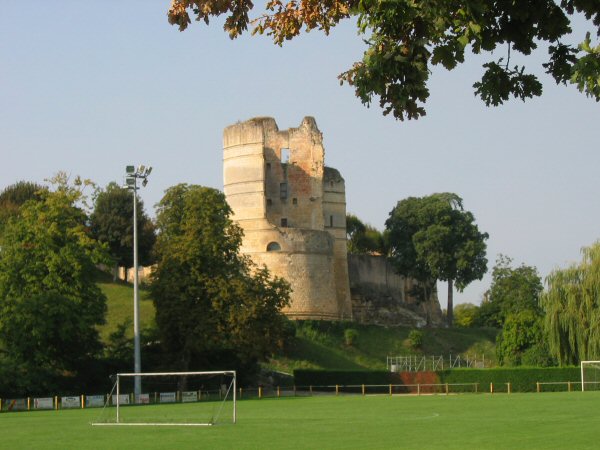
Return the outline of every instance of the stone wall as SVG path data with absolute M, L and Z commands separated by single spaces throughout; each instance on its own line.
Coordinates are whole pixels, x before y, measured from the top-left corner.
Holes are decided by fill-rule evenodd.
M 435 289 L 428 300 L 424 302 L 418 300 L 413 294 L 413 289 L 417 286 L 415 281 L 397 274 L 385 257 L 381 256 L 348 254 L 348 268 L 354 320 L 363 323 L 367 323 L 387 325 L 423 326 L 427 324 L 442 325 L 442 313 Z

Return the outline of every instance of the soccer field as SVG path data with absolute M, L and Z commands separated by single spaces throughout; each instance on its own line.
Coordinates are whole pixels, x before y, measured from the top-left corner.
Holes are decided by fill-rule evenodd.
M 100 409 L 0 413 L 0 447 L 8 449 L 166 449 L 246 449 L 387 449 L 391 448 L 412 449 L 571 449 L 599 448 L 600 392 L 575 393 L 514 394 L 476 394 L 425 396 L 339 396 L 247 400 L 238 402 L 238 423 L 203 427 L 94 427 L 89 424 L 98 418 Z M 162 412 L 172 414 L 189 413 L 194 404 L 158 406 Z

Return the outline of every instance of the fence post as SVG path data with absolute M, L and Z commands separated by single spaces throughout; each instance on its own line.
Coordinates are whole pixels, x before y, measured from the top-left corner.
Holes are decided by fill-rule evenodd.
M 445 392 L 447 396 L 449 393 L 449 387 L 448 383 L 445 383 Z
M 568 392 L 571 392 L 572 390 L 571 382 L 569 380 L 568 382 Z
M 494 393 L 493 386 L 493 382 L 490 382 L 490 393 L 492 394 Z
M 31 399 L 29 396 L 27 399 L 27 410 L 29 411 L 31 408 Z
M 335 386 L 336 392 L 336 397 L 339 393 L 339 385 L 336 384 Z
M 540 393 L 541 391 L 540 386 L 540 382 L 536 382 L 536 389 L 537 393 Z
M 294 383 L 293 388 L 293 392 L 295 398 L 296 396 L 296 386 Z
M 239 396 L 241 400 L 242 397 L 243 389 L 240 387 L 239 392 L 240 390 Z
M 365 386 L 366 385 L 362 384 L 362 395 L 365 396 Z
M 277 396 L 279 399 L 280 395 L 280 386 L 277 386 Z
M 480 383 L 475 383 L 475 393 L 478 393 L 478 384 Z
M 85 396 L 83 393 L 81 396 L 81 408 L 84 409 L 85 409 Z
M 312 396 L 313 392 L 312 385 L 310 385 L 309 388 L 310 395 Z
M 419 396 L 421 392 L 420 391 L 420 384 L 421 383 L 417 384 L 417 393 Z
M 262 397 L 262 386 L 259 386 L 258 389 L 258 396 L 260 400 Z
M 57 410 L 59 409 L 58 396 L 56 396 L 54 397 L 55 401 L 55 409 Z
M 511 384 L 509 381 L 507 384 L 507 393 L 510 394 L 511 394 Z
M 389 387 L 389 395 L 392 396 L 392 392 L 393 392 L 392 388 L 392 384 L 390 384 Z

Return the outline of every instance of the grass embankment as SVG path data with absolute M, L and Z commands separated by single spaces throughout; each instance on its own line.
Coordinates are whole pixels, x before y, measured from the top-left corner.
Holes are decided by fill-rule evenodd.
M 408 338 L 411 328 L 403 327 L 385 327 L 370 325 L 362 325 L 350 322 L 304 321 L 292 323 L 295 329 L 295 336 L 285 350 L 270 360 L 265 366 L 269 369 L 290 373 L 297 368 L 331 369 L 348 370 L 371 369 L 377 370 L 386 369 L 386 357 L 405 355 L 441 355 L 447 359 L 450 354 L 485 355 L 486 361 L 493 365 L 495 361 L 495 337 L 498 330 L 488 329 L 464 329 L 458 328 L 420 329 L 423 333 L 423 342 L 420 348 L 416 349 L 411 348 Z M 103 341 L 107 342 L 109 335 L 116 330 L 119 325 L 127 321 L 133 321 L 133 286 L 123 282 L 113 282 L 110 276 L 101 274 L 98 283 L 107 297 L 108 310 L 106 324 L 99 328 Z M 154 324 L 155 309 L 146 289 L 140 287 L 140 317 L 141 327 L 145 328 Z M 357 334 L 351 346 L 347 344 L 344 334 L 346 329 L 355 329 Z
M 303 368 L 353 370 L 365 369 L 386 370 L 386 356 L 417 355 L 427 356 L 440 355 L 447 359 L 450 354 L 459 355 L 484 355 L 487 362 L 493 366 L 495 362 L 495 337 L 498 330 L 488 329 L 427 329 L 421 329 L 423 336 L 423 344 L 418 348 L 412 348 L 408 336 L 412 329 L 404 327 L 385 327 L 370 325 L 362 325 L 349 322 L 328 322 L 306 321 L 295 323 L 296 335 L 293 341 L 283 353 L 273 358 L 266 366 L 271 369 L 291 373 L 294 369 Z M 354 329 L 357 333 L 351 345 L 346 342 L 345 333 L 346 329 Z
M 265 399 L 238 402 L 238 424 L 209 427 L 96 427 L 88 425 L 100 414 L 98 409 L 4 413 L 0 418 L 3 448 L 12 449 L 42 448 L 47 449 L 162 449 L 166 448 L 189 449 L 203 448 L 218 449 L 391 449 L 395 448 L 410 449 L 588 449 L 598 448 L 597 409 L 600 393 L 593 392 L 538 394 L 478 394 L 423 396 L 355 396 Z M 161 405 L 159 411 L 173 416 L 194 408 L 193 404 Z
M 99 273 L 97 283 L 107 298 L 107 308 L 106 323 L 98 328 L 103 342 L 107 342 L 111 333 L 115 331 L 120 324 L 127 322 L 133 324 L 133 287 L 131 284 L 120 281 L 113 282 L 111 276 L 103 273 Z M 140 325 L 142 329 L 154 324 L 155 310 L 153 303 L 150 299 L 148 291 L 143 286 L 139 288 L 140 302 Z M 133 336 L 133 325 L 127 334 Z

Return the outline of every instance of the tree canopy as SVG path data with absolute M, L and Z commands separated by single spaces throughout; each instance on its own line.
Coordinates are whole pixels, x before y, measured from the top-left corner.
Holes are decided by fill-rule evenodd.
M 387 247 L 385 235 L 372 226 L 364 223 L 356 216 L 349 213 L 346 217 L 347 245 L 347 249 L 349 253 L 360 254 L 379 254 L 383 255 L 387 254 Z
M 230 220 L 231 211 L 222 193 L 214 189 L 193 185 L 181 184 L 168 189 L 158 205 L 157 218 L 158 235 L 156 245 L 157 265 L 152 277 L 151 292 L 156 308 L 156 318 L 162 343 L 174 366 L 181 370 L 212 367 L 226 355 L 242 365 L 254 363 L 272 352 L 282 337 L 284 319 L 279 310 L 289 302 L 290 285 L 282 279 L 272 278 L 266 268 L 254 268 L 248 259 L 239 255 L 242 236 L 242 229 Z
M 478 323 L 483 326 L 502 328 L 506 319 L 509 315 L 528 310 L 539 316 L 541 312 L 539 301 L 543 288 L 542 281 L 535 267 L 522 264 L 517 267 L 512 267 L 512 259 L 500 254 L 492 271 L 492 282 L 481 305 L 478 317 Z
M 98 192 L 95 199 L 94 210 L 90 216 L 90 224 L 93 236 L 98 240 L 107 244 L 114 260 L 117 265 L 129 268 L 133 266 L 133 194 L 130 190 L 121 187 L 114 182 L 107 185 L 106 189 Z M 138 196 L 137 211 L 139 264 L 148 265 L 152 263 L 152 250 L 155 240 L 154 225 L 144 211 L 143 201 Z
M 386 224 L 386 228 L 389 234 L 390 257 L 398 272 L 425 282 L 430 279 L 448 281 L 448 298 L 447 319 L 451 327 L 453 318 L 453 283 L 460 291 L 475 279 L 481 279 L 487 270 L 486 247 L 487 234 L 479 231 L 472 213 L 463 209 L 462 199 L 458 195 L 450 193 L 439 193 L 420 198 L 412 197 L 400 201 L 391 212 Z
M 541 305 L 545 313 L 544 325 L 547 333 L 550 350 L 561 365 L 576 364 L 583 360 L 596 360 L 600 358 L 600 243 L 598 242 L 591 246 L 582 248 L 582 261 L 565 269 L 558 269 L 550 273 L 546 279 L 547 287 L 541 297 Z
M 20 386 L 11 386 L 12 392 L 24 392 L 33 386 L 40 392 L 48 392 L 57 387 L 53 383 L 66 374 L 75 377 L 101 349 L 96 325 L 103 323 L 107 301 L 95 281 L 96 264 L 106 262 L 108 256 L 104 248 L 91 238 L 86 225 L 87 215 L 78 205 L 82 199 L 82 191 L 76 186 L 68 186 L 63 177 L 55 191 L 41 191 L 39 201 L 23 203 L 17 215 L 7 223 L 0 238 L 0 366 L 8 367 Z
M 406 0 L 387 1 L 375 0 L 268 0 L 263 13 L 251 18 L 254 3 L 250 0 L 231 2 L 219 0 L 172 0 L 167 19 L 183 32 L 191 21 L 190 14 L 208 25 L 212 17 L 225 16 L 224 29 L 233 40 L 252 26 L 252 33 L 268 34 L 278 46 L 304 32 L 319 29 L 326 34 L 342 20 L 353 17 L 357 19 L 358 32 L 363 35 L 367 48 L 360 61 L 354 63 L 350 69 L 339 75 L 340 83 L 347 83 L 354 87 L 356 96 L 368 106 L 377 98 L 384 114 L 391 114 L 398 119 L 416 119 L 426 114 L 424 104 L 429 96 L 428 82 L 431 66 L 440 65 L 450 71 L 463 62 L 468 53 L 504 53 L 484 64 L 482 78 L 473 84 L 475 92 L 487 105 L 497 106 L 512 97 L 524 100 L 542 94 L 542 85 L 536 75 L 527 71 L 525 66 L 511 63 L 511 52 L 529 56 L 539 46 L 548 48 L 548 59 L 542 68 L 559 84 L 573 83 L 582 92 L 598 101 L 600 97 L 600 45 L 594 47 L 589 33 L 580 36 L 581 43 L 578 47 L 565 43 L 565 37 L 572 33 L 571 22 L 575 14 L 584 14 L 590 27 L 600 34 L 600 4 L 589 0 L 531 0 L 526 2 L 477 0 L 459 1 L 438 0 L 425 2 Z
M 12 185 L 6 187 L 0 194 L 0 231 L 2 228 L 3 224 L 7 222 L 9 218 L 17 215 L 20 206 L 29 200 L 39 200 L 41 197 L 41 191 L 46 188 L 34 182 L 20 181 Z

